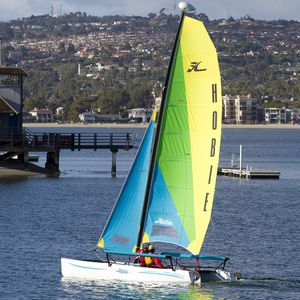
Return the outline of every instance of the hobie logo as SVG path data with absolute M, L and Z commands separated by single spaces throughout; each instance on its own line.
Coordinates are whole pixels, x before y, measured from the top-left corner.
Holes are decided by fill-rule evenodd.
M 164 225 L 173 226 L 173 222 L 171 220 L 167 219 L 164 219 L 160 218 L 156 220 L 155 223 L 156 224 Z
M 190 67 L 187 71 L 188 72 L 193 72 L 191 71 L 198 72 L 204 71 L 208 70 L 205 68 L 201 68 L 201 66 L 200 66 L 202 62 L 202 61 L 198 62 L 191 62 Z

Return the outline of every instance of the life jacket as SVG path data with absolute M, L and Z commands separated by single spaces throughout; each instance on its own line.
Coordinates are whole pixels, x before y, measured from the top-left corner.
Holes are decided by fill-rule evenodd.
M 147 266 L 151 266 L 154 262 L 152 258 L 153 257 L 145 257 L 145 263 Z
M 161 268 L 165 268 L 165 266 L 160 262 L 159 258 L 155 257 L 145 257 L 145 262 L 147 266 L 148 267 Z

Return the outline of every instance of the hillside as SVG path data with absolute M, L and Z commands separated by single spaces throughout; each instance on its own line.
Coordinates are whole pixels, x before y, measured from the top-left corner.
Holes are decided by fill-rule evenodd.
M 10 66 L 16 65 L 25 69 L 30 75 L 25 84 L 25 110 L 35 107 L 47 107 L 54 109 L 64 106 L 64 119 L 76 120 L 79 113 L 92 109 L 107 113 L 115 113 L 133 107 L 150 106 L 156 97 L 160 96 L 180 16 L 150 14 L 146 17 L 132 16 L 108 16 L 104 17 L 88 16 L 84 13 L 77 12 L 57 17 L 52 17 L 48 15 L 36 16 L 0 23 L 0 34 L 5 63 Z M 248 16 L 237 20 L 230 18 L 210 21 L 203 13 L 196 16 L 203 20 L 218 50 L 223 84 L 223 94 L 250 94 L 261 99 L 262 105 L 271 106 L 300 107 L 300 34 L 300 22 L 284 20 L 270 21 L 255 20 Z

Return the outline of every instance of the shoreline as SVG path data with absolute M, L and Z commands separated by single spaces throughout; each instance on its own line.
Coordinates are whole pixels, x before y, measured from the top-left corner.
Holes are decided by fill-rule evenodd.
M 23 123 L 23 127 L 32 128 L 105 128 L 109 129 L 114 128 L 147 128 L 147 123 L 130 124 L 126 123 L 122 124 L 118 123 L 93 123 L 89 124 L 75 123 L 67 123 L 63 124 L 53 123 Z M 284 124 L 271 124 L 265 125 L 259 124 L 255 125 L 245 124 L 222 124 L 222 129 L 300 129 L 300 125 Z
M 25 165 L 17 160 L 13 159 L 4 162 L 0 162 L 0 181 L 4 178 L 21 178 L 29 176 L 40 176 L 49 174 L 45 169 L 39 166 L 32 163 L 27 163 L 29 164 Z

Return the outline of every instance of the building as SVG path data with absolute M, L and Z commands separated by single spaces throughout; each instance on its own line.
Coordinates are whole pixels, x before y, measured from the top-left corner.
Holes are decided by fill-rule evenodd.
M 95 114 L 91 112 L 85 112 L 81 114 L 79 114 L 79 116 L 80 122 L 87 123 L 94 123 L 96 120 Z
M 19 68 L 2 67 L 0 61 L 0 138 L 5 140 L 8 136 L 11 139 L 17 140 L 18 138 L 22 138 L 22 118 L 23 96 L 23 81 L 27 74 L 23 69 Z
M 226 95 L 222 97 L 223 101 L 223 107 L 224 111 L 223 118 L 224 118 L 223 122 L 231 124 L 258 124 L 258 98 L 252 98 L 251 95 L 245 96 L 238 96 L 240 95 L 234 96 Z
M 149 109 L 141 108 L 138 108 L 134 109 L 128 110 L 128 118 L 132 120 L 133 122 L 138 123 L 144 123 L 149 121 L 151 117 L 152 111 Z
M 53 112 L 51 110 L 47 109 L 40 109 L 34 108 L 34 109 L 29 111 L 30 114 L 34 117 L 34 121 L 36 122 L 43 123 L 53 122 L 54 121 Z
M 300 109 L 291 109 L 290 112 L 290 118 L 289 122 L 292 124 L 297 124 L 295 123 L 299 124 L 300 122 Z
M 287 122 L 287 112 L 285 108 L 265 108 L 265 120 L 267 124 L 286 124 Z
M 109 123 L 122 122 L 122 118 L 121 118 L 120 114 L 97 114 L 95 115 L 96 119 L 96 122 L 101 123 Z
M 295 124 L 299 122 L 300 118 L 300 109 L 289 109 L 282 107 L 284 108 L 265 108 L 265 122 L 269 124 L 286 124 L 290 123 Z

